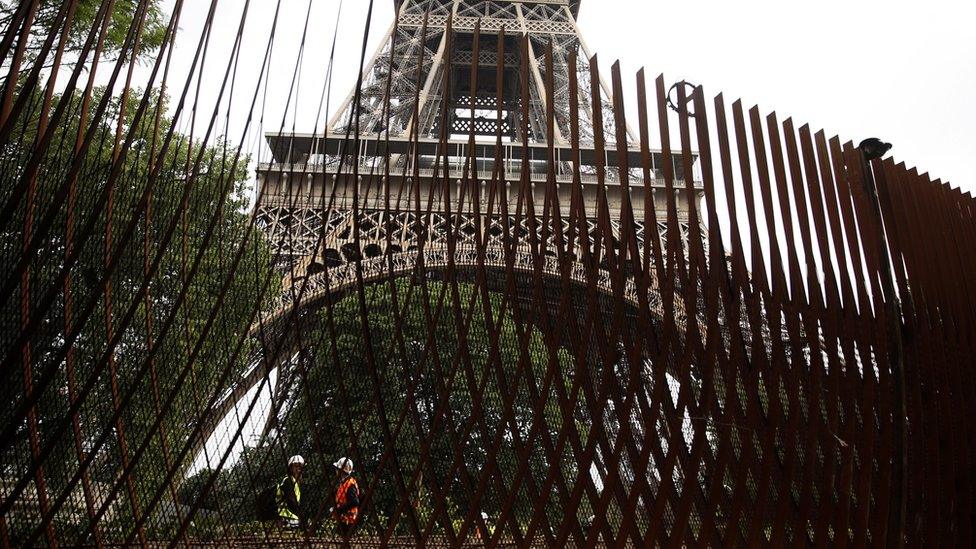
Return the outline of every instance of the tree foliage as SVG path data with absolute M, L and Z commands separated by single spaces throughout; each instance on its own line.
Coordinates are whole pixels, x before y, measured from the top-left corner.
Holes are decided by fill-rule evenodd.
M 12 198 L 19 204 L 15 217 L 0 236 L 0 270 L 5 278 L 15 272 L 23 246 L 25 225 L 29 222 L 46 236 L 29 266 L 30 280 L 0 308 L 3 352 L 13 347 L 22 327 L 21 304 L 27 301 L 32 314 L 44 317 L 20 363 L 30 363 L 35 385 L 50 370 L 57 375 L 41 396 L 37 412 L 41 443 L 56 442 L 44 472 L 50 498 L 62 493 L 80 464 L 74 436 L 84 452 L 97 454 L 87 474 L 94 489 L 106 497 L 121 474 L 123 433 L 129 460 L 145 440 L 150 444 L 134 467 L 132 499 L 126 486 L 119 486 L 116 502 L 108 507 L 105 523 L 120 537 L 128 533 L 142 506 L 162 489 L 165 502 L 172 499 L 164 478 L 173 468 L 177 484 L 194 455 L 177 456 L 200 418 L 208 398 L 223 388 L 217 382 L 226 369 L 232 378 L 250 365 L 253 344 L 246 336 L 254 311 L 265 304 L 258 299 L 271 262 L 270 247 L 255 228 L 246 243 L 248 157 L 235 158 L 235 149 L 222 142 L 208 145 L 192 141 L 177 131 L 164 151 L 164 137 L 174 122 L 163 116 L 157 125 L 154 109 L 166 110 L 165 98 L 158 98 L 151 112 L 136 123 L 131 100 L 123 113 L 115 97 L 106 116 L 93 122 L 94 143 L 83 155 L 75 186 L 68 185 L 80 120 L 80 96 L 56 97 L 70 103 L 67 121 L 56 128 L 56 135 L 35 178 L 26 168 L 37 138 L 39 93 L 35 95 L 18 126 L 17 139 L 0 152 L 3 203 Z M 31 462 L 29 425 L 21 425 L 15 443 L 0 450 L 3 480 L 21 479 Z M 0 417 L 5 426 L 25 398 L 24 368 L 4 370 Z M 76 484 L 64 509 L 54 519 L 65 536 L 88 529 L 83 490 Z M 31 487 L 9 525 L 14 539 L 29 532 L 38 519 Z M 71 270 L 65 292 L 59 292 L 51 308 L 40 308 L 45 292 L 56 287 L 69 245 L 81 249 L 80 259 Z M 137 139 L 123 151 L 114 137 L 120 116 L 123 129 L 134 129 Z M 63 423 L 73 399 L 84 396 L 76 429 Z M 62 354 L 68 323 L 82 329 L 67 358 Z M 149 266 L 158 255 L 161 259 L 146 296 L 138 292 Z M 100 282 L 112 255 L 120 258 L 108 290 Z M 14 198 L 11 190 L 22 180 L 32 180 L 33 191 Z M 153 515 L 146 521 L 149 529 L 169 527 L 170 519 Z M 110 421 L 125 394 L 135 395 L 116 422 Z M 151 190 L 148 210 L 138 214 L 138 206 L 148 185 Z M 117 346 L 108 354 L 109 330 L 122 335 Z M 39 225 L 47 211 L 58 212 L 50 228 Z M 231 262 L 243 245 L 243 256 L 236 270 L 230 270 Z M 133 305 L 136 312 L 128 326 L 122 325 L 125 314 Z M 122 235 L 135 219 L 135 231 L 125 244 Z M 231 281 L 222 305 L 217 304 L 226 279 Z M 207 335 L 203 333 L 213 309 L 218 312 Z M 93 448 L 100 434 L 109 433 L 106 444 Z M 200 265 L 195 277 L 189 271 L 199 254 Z M 156 418 L 163 417 L 162 430 L 152 429 Z M 89 380 L 95 381 L 87 395 L 80 392 Z M 274 296 L 278 286 L 272 283 L 265 297 Z M 169 413 L 159 414 L 170 397 Z M 238 341 L 246 342 L 237 354 L 233 353 Z M 204 238 L 212 223 L 214 227 L 209 242 Z M 122 167 L 111 177 L 114 162 Z
M 118 55 L 126 43 L 127 36 L 140 9 L 140 0 L 115 0 L 104 43 L 104 54 L 110 58 Z M 60 10 L 66 3 L 54 0 L 41 0 L 39 4 L 25 50 L 29 60 L 36 59 L 44 43 L 52 32 L 62 33 L 63 24 L 58 24 Z M 69 55 L 79 53 L 83 48 L 89 34 L 94 29 L 101 28 L 101 20 L 99 16 L 100 0 L 78 0 L 65 49 Z M 168 23 L 159 0 L 147 0 L 146 11 L 140 43 L 140 57 L 144 58 L 158 49 L 162 43 Z M 0 0 L 0 27 L 8 28 L 18 8 L 23 2 L 15 0 Z

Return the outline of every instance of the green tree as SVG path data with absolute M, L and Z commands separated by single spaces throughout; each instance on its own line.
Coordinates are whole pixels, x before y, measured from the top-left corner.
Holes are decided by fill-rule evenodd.
M 119 98 L 113 98 L 108 115 L 94 122 L 95 140 L 84 159 L 71 199 L 58 203 L 55 192 L 66 182 L 79 123 L 80 96 L 55 98 L 70 103 L 68 121 L 60 126 L 35 180 L 35 192 L 19 198 L 16 216 L 0 236 L 0 272 L 9 277 L 20 259 L 25 222 L 36 223 L 50 207 L 59 212 L 30 266 L 30 291 L 13 294 L 0 311 L 2 352 L 7 353 L 22 328 L 21 300 L 28 299 L 32 316 L 43 315 L 43 321 L 30 346 L 30 364 L 35 377 L 53 367 L 58 376 L 40 398 L 37 412 L 41 443 L 57 440 L 53 455 L 43 464 L 50 497 L 62 493 L 79 465 L 73 428 L 53 440 L 67 415 L 71 399 L 89 378 L 98 380 L 82 406 L 78 420 L 78 438 L 85 452 L 105 428 L 113 431 L 87 474 L 95 489 L 106 492 L 118 479 L 123 459 L 118 428 L 124 431 L 129 457 L 145 439 L 151 443 L 133 471 L 133 499 L 124 484 L 102 521 L 103 534 L 111 540 L 129 533 L 137 511 L 143 514 L 148 500 L 162 488 L 165 503 L 173 499 L 164 478 L 168 466 L 178 469 L 177 483 L 194 456 L 189 454 L 177 464 L 175 456 L 194 428 L 209 397 L 220 390 L 219 375 L 228 367 L 232 378 L 250 365 L 254 344 L 246 337 L 254 310 L 265 305 L 259 291 L 269 272 L 272 252 L 260 232 L 252 228 L 248 242 L 243 241 L 249 224 L 248 157 L 235 158 L 236 149 L 221 141 L 209 145 L 191 141 L 177 131 L 164 151 L 164 137 L 174 122 L 163 116 L 158 126 L 154 109 L 166 110 L 166 100 L 158 98 L 148 115 L 136 122 L 133 101 L 120 113 Z M 4 202 L 22 176 L 38 131 L 37 109 L 30 109 L 19 125 L 18 139 L 0 150 Z M 29 428 L 23 421 L 14 444 L 0 450 L 0 474 L 6 483 L 20 479 L 30 463 Z M 55 517 L 63 541 L 89 528 L 81 487 L 75 487 L 63 511 Z M 49 310 L 37 309 L 43 293 L 60 290 L 55 278 L 62 268 L 71 232 L 70 246 L 81 246 L 81 255 L 70 276 L 71 308 L 62 292 Z M 7 426 L 23 400 L 23 368 L 4 370 L 0 421 Z M 37 505 L 30 502 L 31 487 L 17 513 L 6 518 L 14 541 L 27 534 L 38 524 Z M 121 260 L 111 280 L 110 302 L 97 282 L 104 272 L 109 241 Z M 136 204 L 150 184 L 149 216 L 139 213 L 135 232 L 124 248 L 119 248 L 124 230 L 137 214 Z M 164 537 L 173 519 L 155 512 L 146 519 L 149 537 Z M 112 209 L 96 200 L 107 187 L 114 157 L 122 158 L 122 169 L 112 188 Z M 124 152 L 116 147 L 115 130 L 120 115 L 126 131 L 134 126 L 137 138 Z M 148 300 L 138 292 L 148 262 L 162 252 L 162 262 L 151 280 Z M 67 318 L 82 330 L 67 360 L 61 360 Z M 122 337 L 107 367 L 97 370 L 108 344 L 108 326 Z M 136 397 L 116 425 L 110 423 L 118 398 L 132 392 Z M 177 384 L 200 338 L 204 342 L 184 381 Z M 122 327 L 122 318 L 133 303 L 138 307 L 130 325 Z M 197 275 L 191 281 L 188 270 L 199 253 L 203 255 Z M 233 275 L 224 301 L 218 307 L 218 296 L 226 278 Z M 85 306 L 94 297 L 99 301 L 89 318 L 81 318 Z M 229 267 L 242 245 L 245 253 L 235 272 Z M 212 310 L 218 313 L 206 338 L 203 331 Z M 94 219 L 92 235 L 83 243 L 82 229 Z M 168 413 L 159 414 L 171 392 L 175 396 Z M 176 224 L 170 241 L 166 244 L 166 229 L 174 219 Z M 151 375 L 136 376 L 144 364 L 152 364 Z M 162 430 L 152 430 L 152 423 L 162 414 Z M 270 298 L 279 290 L 275 281 L 264 296 Z M 215 228 L 208 244 L 204 237 L 212 222 Z M 233 354 L 236 342 L 247 341 L 240 353 Z M 174 320 L 164 336 L 163 328 L 172 312 Z M 155 359 L 148 363 L 150 346 L 157 347 Z M 178 305 L 183 284 L 188 284 L 185 299 Z M 33 201 L 33 216 L 26 208 Z M 32 104 L 41 101 L 37 91 Z
M 63 25 L 57 25 L 59 11 L 65 2 L 53 0 L 40 0 L 25 50 L 27 62 L 24 66 L 30 66 L 37 58 L 45 41 L 52 31 L 60 32 Z M 113 9 L 104 44 L 104 54 L 110 58 L 118 55 L 126 41 L 127 36 L 139 9 L 140 0 L 116 0 Z M 65 50 L 69 56 L 80 53 L 89 34 L 96 23 L 102 0 L 78 0 L 76 10 Z M 158 0 L 149 0 L 140 43 L 140 57 L 144 58 L 158 49 L 162 42 L 168 22 Z M 7 29 L 11 23 L 16 11 L 23 2 L 15 0 L 0 0 L 0 28 Z

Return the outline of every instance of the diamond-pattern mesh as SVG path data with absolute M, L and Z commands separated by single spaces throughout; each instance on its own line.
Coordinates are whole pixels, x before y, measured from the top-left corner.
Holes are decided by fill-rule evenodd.
M 0 542 L 4 546 L 351 544 L 365 546 L 623 546 L 968 545 L 973 541 L 973 337 L 976 320 L 976 203 L 970 195 L 853 144 L 680 85 L 671 112 L 665 80 L 637 77 L 637 112 L 624 113 L 624 81 L 616 64 L 603 87 L 596 60 L 583 55 L 569 8 L 557 2 L 427 1 L 401 2 L 400 23 L 325 136 L 269 131 L 272 160 L 258 164 L 257 200 L 245 196 L 250 170 L 242 144 L 216 129 L 230 99 L 222 94 L 211 115 L 178 99 L 200 87 L 254 97 L 250 120 L 260 119 L 261 85 L 250 91 L 233 77 L 241 50 L 235 47 L 225 73 L 197 66 L 178 76 L 168 70 L 182 3 L 164 17 L 140 4 L 120 13 L 106 0 L 85 16 L 69 3 L 23 2 L 7 9 L 0 53 L 6 77 L 0 102 L 0 310 L 3 395 L 0 417 Z M 259 514 L 261 496 L 280 481 L 292 454 L 306 456 L 298 529 Z M 340 528 L 335 515 L 336 459 L 352 458 L 361 495 L 355 528 Z M 504 125 L 454 117 L 442 100 L 454 88 L 480 91 L 468 108 L 515 111 Z M 479 19 L 526 20 L 524 36 L 479 23 Z M 472 48 L 454 69 L 449 47 L 461 33 Z M 107 88 L 95 87 L 93 58 L 113 68 Z M 150 66 L 149 85 L 135 87 L 123 68 Z M 113 21 L 126 21 L 121 46 L 100 39 Z M 494 90 L 474 81 L 495 68 Z M 204 23 L 203 39 L 220 18 L 214 10 Z

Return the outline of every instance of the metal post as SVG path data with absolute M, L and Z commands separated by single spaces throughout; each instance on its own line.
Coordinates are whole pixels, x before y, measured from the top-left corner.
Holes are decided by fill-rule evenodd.
M 881 266 L 881 281 L 885 298 L 885 304 L 889 333 L 889 356 L 893 381 L 894 401 L 894 424 L 895 430 L 893 460 L 892 497 L 889 511 L 887 547 L 900 548 L 904 545 L 907 494 L 907 484 L 905 478 L 905 470 L 907 462 L 907 437 L 904 362 L 901 311 L 900 302 L 895 292 L 890 251 L 886 245 L 882 213 L 876 183 L 870 162 L 883 157 L 892 146 L 876 138 L 870 138 L 861 142 L 858 148 L 861 154 L 865 190 L 876 218 Z

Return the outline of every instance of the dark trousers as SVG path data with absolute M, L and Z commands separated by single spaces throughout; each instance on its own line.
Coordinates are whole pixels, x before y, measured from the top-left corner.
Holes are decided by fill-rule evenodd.
M 344 538 L 348 538 L 352 536 L 356 528 L 356 524 L 347 524 L 341 521 L 337 523 L 337 529 L 340 535 Z

